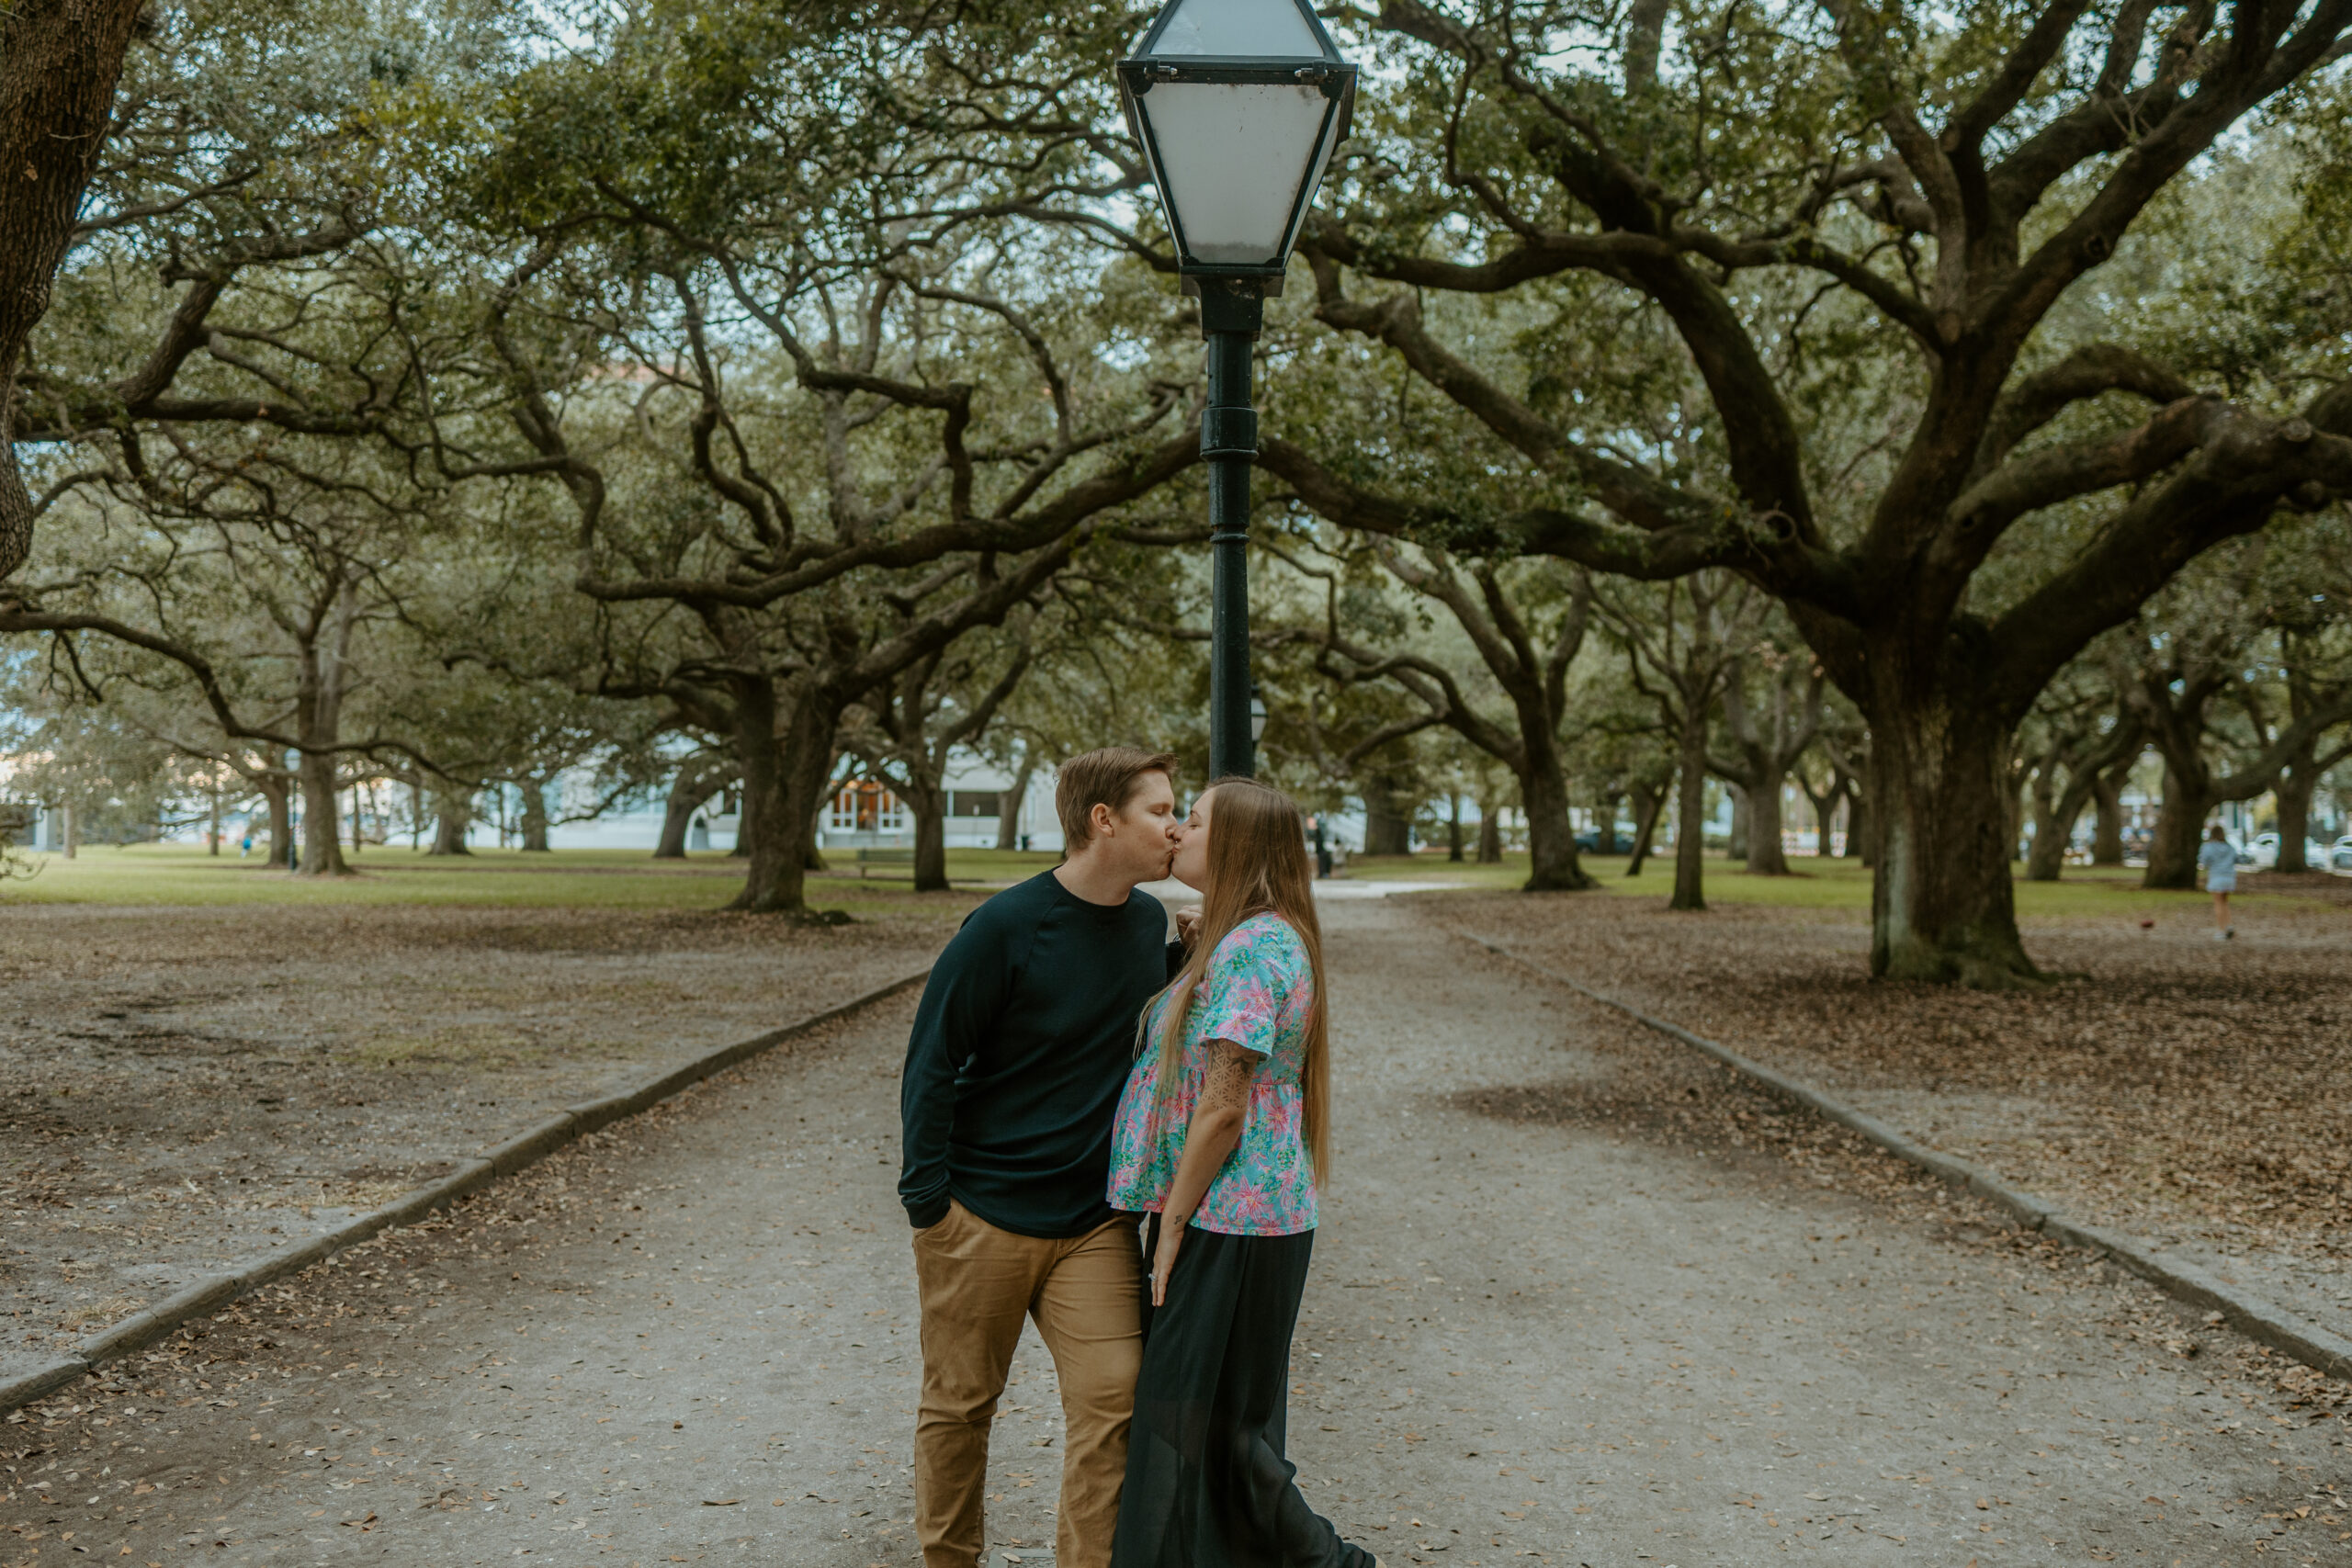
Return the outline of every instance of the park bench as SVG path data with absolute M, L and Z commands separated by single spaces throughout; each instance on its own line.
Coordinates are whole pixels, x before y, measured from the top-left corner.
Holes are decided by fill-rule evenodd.
M 914 851 L 910 848 L 879 848 L 861 847 L 855 852 L 861 880 L 865 879 L 869 866 L 876 865 L 909 868 L 910 874 L 915 856 Z

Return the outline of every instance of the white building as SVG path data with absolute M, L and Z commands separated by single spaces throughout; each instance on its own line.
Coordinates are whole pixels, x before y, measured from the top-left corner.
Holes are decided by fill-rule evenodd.
M 958 752 L 952 758 L 944 782 L 949 795 L 944 838 L 948 848 L 1022 848 L 1057 852 L 1063 845 L 1053 801 L 1056 777 L 1050 766 L 1041 766 L 1031 776 L 1022 800 L 1013 843 L 998 844 L 1003 794 L 1013 786 L 1012 776 L 978 756 Z M 818 820 L 819 848 L 913 847 L 913 815 L 888 786 L 869 777 L 842 778 Z M 659 798 L 611 811 L 592 820 L 563 824 L 550 829 L 550 846 L 561 849 L 651 850 L 658 844 L 666 813 Z M 733 850 L 740 824 L 741 789 L 731 785 L 716 795 L 691 820 L 686 840 L 689 852 Z M 486 824 L 475 824 L 476 841 Z

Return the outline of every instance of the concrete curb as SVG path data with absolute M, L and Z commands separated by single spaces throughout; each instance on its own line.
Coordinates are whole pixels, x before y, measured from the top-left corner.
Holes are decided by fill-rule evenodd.
M 1457 930 L 1453 933 L 1556 985 L 1561 985 L 1706 1055 L 1782 1097 L 1795 1101 L 1859 1134 L 1905 1161 L 1980 1196 L 2012 1215 L 2021 1226 L 2107 1258 L 2184 1302 L 2217 1313 L 2245 1336 L 2331 1376 L 2352 1382 L 2352 1341 L 2218 1278 L 2198 1264 L 2152 1247 L 2121 1234 L 2070 1220 L 2044 1201 L 2002 1181 L 1982 1167 L 1920 1144 L 1892 1126 L 1798 1080 L 1700 1035 L 1647 1014 L 1472 932 Z
M 86 1338 L 53 1364 L 0 1383 L 0 1414 L 28 1404 L 107 1364 L 155 1344 L 189 1322 L 204 1318 L 262 1285 L 293 1275 L 386 1229 L 412 1224 L 500 1179 L 526 1168 L 578 1138 L 648 1109 L 704 1079 L 817 1029 L 921 985 L 930 973 L 925 970 L 776 1030 L 711 1051 L 626 1091 L 571 1107 L 461 1165 L 457 1171 L 293 1247 L 227 1274 L 210 1277 Z

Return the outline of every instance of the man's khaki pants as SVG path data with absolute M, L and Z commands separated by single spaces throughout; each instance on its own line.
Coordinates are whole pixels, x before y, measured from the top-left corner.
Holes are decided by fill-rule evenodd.
M 983 1507 L 989 1434 L 1025 1316 L 1033 1318 L 1055 1362 L 1065 1416 L 1066 1438 L 1056 1545 L 1057 1568 L 1107 1568 L 1126 1461 L 1128 1432 L 1141 1354 L 1139 1251 L 1135 1221 L 1118 1218 L 1079 1238 L 1048 1241 L 1000 1230 L 955 1203 L 945 1218 L 913 1236 L 920 1293 L 923 1377 L 915 1447 L 916 1527 L 925 1568 L 975 1568 L 984 1546 Z

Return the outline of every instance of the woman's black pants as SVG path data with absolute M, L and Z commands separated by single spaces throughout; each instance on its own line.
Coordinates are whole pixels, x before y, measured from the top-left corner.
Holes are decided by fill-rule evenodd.
M 1331 1523 L 1312 1510 L 1295 1484 L 1295 1467 L 1285 1458 L 1285 1413 L 1291 1345 L 1313 1245 L 1313 1232 L 1277 1237 L 1233 1235 L 1193 1229 L 1184 1238 L 1162 1308 L 1145 1307 L 1145 1343 L 1113 1556 L 1114 1568 L 1372 1568 L 1372 1554 L 1340 1540 Z M 1145 1257 L 1150 1258 L 1159 1232 L 1156 1215 L 1146 1230 Z

